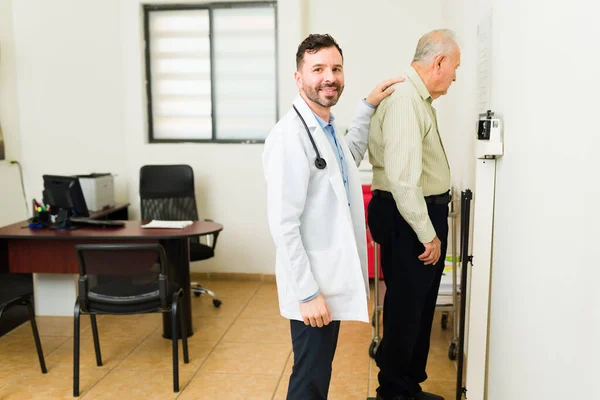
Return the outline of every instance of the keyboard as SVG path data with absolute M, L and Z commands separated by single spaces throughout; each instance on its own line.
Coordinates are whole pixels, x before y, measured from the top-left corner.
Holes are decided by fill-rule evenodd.
M 71 222 L 78 224 L 107 227 L 121 227 L 125 225 L 125 221 L 111 220 L 99 220 L 84 218 L 80 218 L 72 217 Z

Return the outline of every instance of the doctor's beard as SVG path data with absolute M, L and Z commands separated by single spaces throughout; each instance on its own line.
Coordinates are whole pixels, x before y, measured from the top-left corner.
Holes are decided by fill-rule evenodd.
M 323 84 L 313 88 L 307 85 L 303 85 L 303 90 L 309 100 L 323 107 L 331 107 L 335 105 L 338 101 L 343 91 L 344 87 L 335 82 L 330 84 Z M 325 95 L 321 90 L 328 87 L 336 88 L 336 93 L 333 95 Z

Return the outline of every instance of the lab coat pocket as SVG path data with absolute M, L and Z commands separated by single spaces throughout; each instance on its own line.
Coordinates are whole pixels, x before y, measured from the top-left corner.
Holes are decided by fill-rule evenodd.
M 310 262 L 312 273 L 321 293 L 326 297 L 331 296 L 347 295 L 351 290 L 351 275 L 347 269 L 348 265 L 344 260 L 342 248 L 337 249 L 314 251 L 307 251 Z

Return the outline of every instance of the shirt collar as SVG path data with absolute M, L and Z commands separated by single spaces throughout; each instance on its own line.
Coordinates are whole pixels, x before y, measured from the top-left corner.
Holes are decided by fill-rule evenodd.
M 325 127 L 328 125 L 332 125 L 333 127 L 333 123 L 335 119 L 332 113 L 329 116 L 329 122 L 327 122 L 321 118 L 316 114 L 313 112 L 318 123 L 323 130 L 325 130 Z
M 413 67 L 410 67 L 406 73 L 407 78 L 411 81 L 416 88 L 423 100 L 428 100 L 431 104 L 432 99 L 430 94 L 422 79 L 421 78 Z

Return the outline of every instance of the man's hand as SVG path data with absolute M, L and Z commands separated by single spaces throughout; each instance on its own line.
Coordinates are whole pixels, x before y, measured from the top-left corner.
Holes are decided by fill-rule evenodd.
M 331 313 L 323 296 L 320 294 L 315 298 L 307 302 L 300 303 L 300 311 L 304 321 L 305 325 L 310 325 L 313 327 L 322 327 L 329 324 L 331 321 Z
M 382 100 L 394 92 L 394 88 L 391 86 L 397 83 L 402 82 L 405 80 L 403 77 L 397 77 L 395 78 L 389 79 L 378 84 L 365 100 L 368 103 L 374 107 L 378 106 Z
M 435 264 L 437 263 L 440 257 L 441 253 L 441 243 L 437 236 L 430 242 L 423 244 L 425 248 L 425 252 L 421 254 L 418 258 L 426 265 Z

